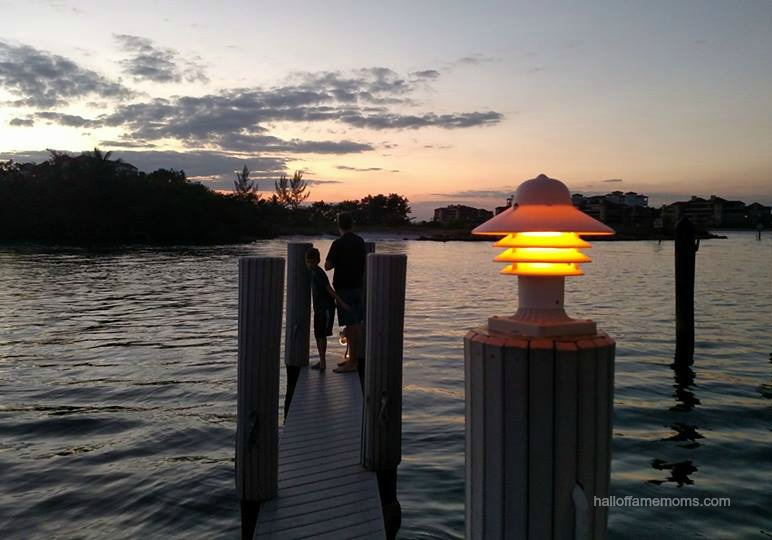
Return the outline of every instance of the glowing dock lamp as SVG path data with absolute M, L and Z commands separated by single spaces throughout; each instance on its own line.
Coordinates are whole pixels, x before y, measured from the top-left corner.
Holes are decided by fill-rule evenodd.
M 472 234 L 504 237 L 493 245 L 507 249 L 496 257 L 494 261 L 509 263 L 500 273 L 518 276 L 519 308 L 512 317 L 490 317 L 488 326 L 490 330 L 536 337 L 579 335 L 596 335 L 596 326 L 592 320 L 573 320 L 564 312 L 564 276 L 578 276 L 583 274 L 578 264 L 591 262 L 590 258 L 579 250 L 591 246 L 579 235 L 612 235 L 615 231 L 572 206 L 569 189 L 560 181 L 542 175 L 521 184 L 517 191 L 514 205 L 474 229 Z

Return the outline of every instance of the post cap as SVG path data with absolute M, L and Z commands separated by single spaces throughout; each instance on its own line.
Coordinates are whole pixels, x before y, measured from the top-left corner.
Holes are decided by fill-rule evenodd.
M 573 206 L 568 188 L 562 181 L 541 174 L 537 177 L 523 182 L 518 188 L 516 194 L 516 204 L 477 227 L 471 233 L 478 235 L 503 235 L 522 232 L 567 232 L 586 235 L 614 235 L 614 230 L 588 215 Z

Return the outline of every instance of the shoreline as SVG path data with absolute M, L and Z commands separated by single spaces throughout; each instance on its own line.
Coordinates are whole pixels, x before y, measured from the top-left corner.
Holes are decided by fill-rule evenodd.
M 69 243 L 30 241 L 0 241 L 0 248 L 29 247 L 38 246 L 45 249 L 58 248 L 109 250 L 125 247 L 153 248 L 188 247 L 245 246 L 261 240 L 272 240 L 291 237 L 338 237 L 338 232 L 332 228 L 300 227 L 298 228 L 278 228 L 270 234 L 251 235 L 222 241 L 211 240 L 195 242 L 186 241 L 178 242 L 105 242 L 95 243 L 74 241 Z M 364 226 L 357 228 L 357 232 L 366 236 L 379 235 L 389 236 L 405 241 L 438 242 L 490 242 L 493 237 L 472 235 L 469 231 L 463 230 L 421 226 L 416 225 L 391 227 L 375 226 Z M 610 236 L 592 236 L 587 239 L 593 242 L 673 241 L 673 236 L 669 234 L 647 232 L 637 233 L 624 232 Z M 726 235 L 717 233 L 742 232 L 758 232 L 751 229 L 722 229 L 715 232 L 706 231 L 698 234 L 699 240 L 718 239 L 727 239 Z

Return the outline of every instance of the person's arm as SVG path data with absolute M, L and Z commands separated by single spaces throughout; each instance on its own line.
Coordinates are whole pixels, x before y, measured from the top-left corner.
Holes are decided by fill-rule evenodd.
M 345 310 L 350 311 L 351 309 L 349 305 L 341 299 L 341 298 L 335 291 L 329 283 L 327 283 L 327 290 L 330 295 L 334 297 L 336 302 Z
M 333 241 L 332 245 L 331 245 L 326 259 L 324 265 L 324 269 L 327 271 L 331 270 L 335 268 L 336 257 L 337 253 L 337 246 L 336 241 Z

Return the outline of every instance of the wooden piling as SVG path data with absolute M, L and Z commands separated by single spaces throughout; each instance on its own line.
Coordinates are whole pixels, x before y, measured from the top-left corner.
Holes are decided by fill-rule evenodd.
M 242 257 L 239 261 L 238 350 L 236 461 L 236 488 L 241 504 L 241 538 L 251 540 L 260 503 L 275 496 L 277 491 L 278 446 L 278 405 L 280 348 L 284 284 L 284 260 L 280 258 Z
M 287 314 L 285 340 L 285 364 L 289 366 L 307 366 L 309 362 L 310 330 L 311 296 L 311 282 L 310 273 L 305 263 L 306 252 L 314 246 L 310 243 L 296 242 L 288 242 L 287 247 Z
M 310 243 L 298 242 L 288 242 L 287 247 L 287 303 L 284 360 L 287 372 L 287 387 L 285 395 L 284 414 L 285 420 L 301 368 L 309 365 L 311 300 L 311 282 L 310 273 L 305 263 L 306 252 L 314 246 Z
M 367 267 L 367 294 L 366 333 L 364 389 L 364 420 L 362 442 L 362 463 L 364 467 L 377 472 L 388 538 L 395 538 L 401 522 L 401 512 L 396 492 L 397 468 L 401 460 L 402 366 L 407 256 L 403 255 L 387 255 L 373 254 L 368 256 Z
M 363 277 L 362 296 L 363 313 L 366 315 L 367 295 L 367 263 L 366 263 Z M 375 252 L 376 245 L 375 242 L 371 242 L 367 241 L 369 242 L 365 242 L 366 256 Z
M 699 241 L 696 237 L 695 229 L 688 217 L 682 217 L 675 226 L 675 281 L 676 339 L 675 362 L 684 365 L 692 365 L 694 352 L 694 291 L 696 256 L 699 246 Z
M 362 282 L 362 312 L 366 317 L 367 295 L 367 264 L 366 262 Z M 360 358 L 357 365 L 358 373 L 363 392 L 364 394 L 364 376 L 366 359 Z M 371 242 L 365 242 L 366 258 L 367 262 L 367 255 L 375 252 L 375 242 Z M 362 325 L 362 343 L 366 343 L 366 336 L 367 334 L 366 325 Z
M 471 330 L 465 337 L 466 423 L 466 537 L 470 539 L 549 538 L 577 539 L 577 523 L 584 523 L 591 539 L 606 539 L 607 515 L 604 507 L 593 505 L 593 497 L 608 497 L 613 390 L 614 341 L 604 335 L 570 338 L 538 339 L 490 332 L 486 327 Z M 576 505 L 576 500 L 589 501 L 589 505 Z

